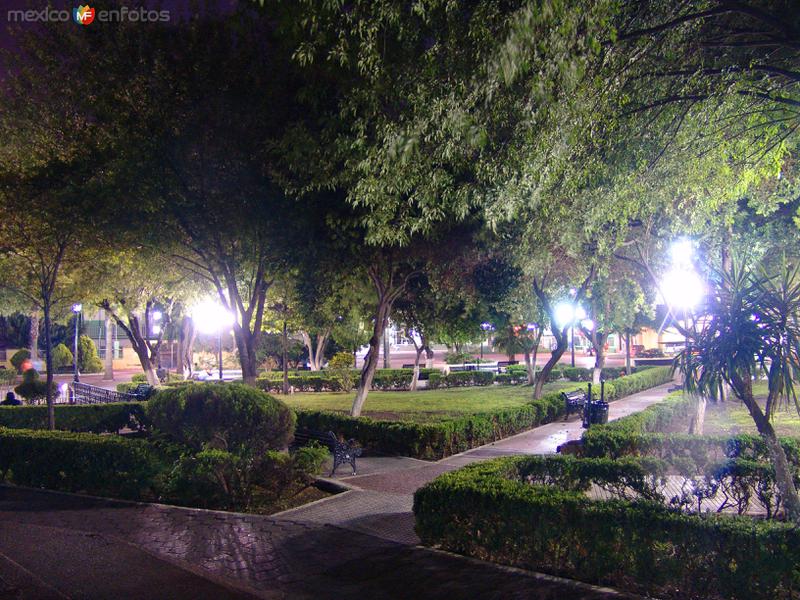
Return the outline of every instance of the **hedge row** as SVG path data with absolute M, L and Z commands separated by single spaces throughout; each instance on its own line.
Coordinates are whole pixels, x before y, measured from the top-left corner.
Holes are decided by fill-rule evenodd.
M 495 379 L 495 373 L 490 371 L 455 371 L 448 374 L 438 373 L 433 373 L 429 375 L 428 388 L 433 389 L 459 387 L 482 386 L 491 385 Z
M 147 423 L 143 403 L 116 403 L 85 405 L 55 405 L 55 415 L 56 427 L 60 430 L 79 432 L 106 433 L 117 432 L 123 428 L 138 429 Z M 30 406 L 0 406 L 0 426 L 15 429 L 48 429 L 47 405 L 32 405 Z
M 753 434 L 702 436 L 677 433 L 659 433 L 677 419 L 681 420 L 694 413 L 694 400 L 680 392 L 675 392 L 659 403 L 653 405 L 638 413 L 587 430 L 583 436 L 583 454 L 588 457 L 604 457 L 617 458 L 627 456 L 648 456 L 665 460 L 686 472 L 691 470 L 700 471 L 715 463 L 729 459 L 742 459 L 759 462 L 769 462 L 769 452 L 765 442 L 759 435 Z M 780 439 L 790 464 L 800 469 L 800 439 L 785 437 Z
M 524 481 L 525 470 L 537 472 L 535 457 L 512 457 L 478 464 L 441 476 L 416 492 L 414 502 L 417 532 L 424 543 L 479 558 L 596 583 L 612 585 L 639 593 L 676 598 L 729 598 L 768 599 L 794 597 L 800 586 L 800 529 L 772 521 L 757 521 L 748 517 L 683 514 L 652 501 L 589 501 L 578 484 L 569 485 L 569 477 L 576 477 L 575 468 L 565 473 L 547 473 L 560 487 L 539 485 L 541 477 L 531 484 Z M 612 461 L 590 467 L 610 470 L 607 477 L 636 477 L 636 468 L 626 463 L 615 469 Z M 575 459 L 572 464 L 587 462 Z
M 112 435 L 101 436 L 85 433 L 0 428 L 0 478 L 16 484 L 65 491 L 124 498 L 139 498 L 146 495 L 159 469 L 158 464 L 146 442 L 142 440 L 132 440 Z
M 369 451 L 382 454 L 408 456 L 425 459 L 437 459 L 497 440 L 557 419 L 564 415 L 564 403 L 561 392 L 553 392 L 523 405 L 492 412 L 467 415 L 433 423 L 417 423 L 402 421 L 379 421 L 365 417 L 353 418 L 341 413 L 297 410 L 297 427 L 325 431 L 331 430 L 348 438 L 353 438 Z M 670 368 L 651 369 L 606 385 L 606 397 L 611 400 L 664 383 L 671 379 Z M 582 384 L 574 389 L 583 389 Z
M 340 379 L 323 370 L 316 372 L 300 371 L 290 372 L 288 379 L 289 385 L 299 392 L 341 391 Z M 381 391 L 401 391 L 409 389 L 413 375 L 413 369 L 378 369 L 375 374 L 373 380 L 373 389 Z M 267 374 L 258 378 L 256 384 L 258 388 L 268 392 L 278 392 L 282 390 L 282 373 L 276 372 L 268 372 Z M 420 368 L 419 380 L 426 380 L 432 375 L 440 374 L 439 369 L 430 369 Z M 358 379 L 359 371 L 353 370 L 354 381 Z

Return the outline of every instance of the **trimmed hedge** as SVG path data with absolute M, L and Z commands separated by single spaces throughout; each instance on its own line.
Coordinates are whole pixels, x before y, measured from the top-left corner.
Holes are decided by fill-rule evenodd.
M 347 438 L 353 438 L 369 451 L 382 454 L 409 456 L 424 459 L 438 459 L 470 449 L 558 419 L 564 415 L 564 403 L 561 392 L 552 392 L 521 406 L 490 412 L 467 415 L 433 423 L 417 423 L 401 421 L 379 421 L 365 417 L 353 418 L 344 414 L 325 411 L 297 411 L 297 427 L 325 431 L 331 430 Z M 666 367 L 659 369 L 651 369 L 606 385 L 606 397 L 612 400 L 671 380 L 670 368 Z M 576 385 L 574 389 L 585 389 L 585 385 Z M 482 372 L 463 372 L 469 374 Z
M 0 477 L 4 480 L 20 485 L 105 496 L 136 499 L 147 495 L 159 470 L 158 464 L 146 441 L 126 439 L 119 436 L 57 431 L 40 431 L 0 428 Z
M 491 385 L 494 381 L 495 377 L 495 373 L 491 371 L 455 371 L 448 374 L 436 373 L 429 374 L 428 385 L 429 389 L 476 386 L 484 386 Z
M 341 391 L 341 381 L 339 377 L 333 375 L 327 370 L 314 372 L 304 371 L 290 371 L 288 379 L 289 385 L 302 392 Z M 409 391 L 414 369 L 377 369 L 374 375 L 372 389 L 380 391 Z M 267 392 L 280 392 L 282 388 L 282 372 L 269 372 L 257 379 L 256 386 Z M 426 380 L 432 375 L 440 374 L 439 369 L 420 368 L 419 380 Z M 352 370 L 353 376 L 357 379 L 360 371 Z
M 674 419 L 686 417 L 694 412 L 693 400 L 681 392 L 675 392 L 660 403 L 653 405 L 638 413 L 601 425 L 595 426 L 585 432 L 582 439 L 584 456 L 617 458 L 629 456 L 648 456 L 668 461 L 684 472 L 701 471 L 716 463 L 729 459 L 740 459 L 759 462 L 770 462 L 769 451 L 761 435 L 752 434 L 701 436 L 678 433 L 660 433 L 659 430 L 670 424 Z M 783 437 L 781 441 L 790 465 L 800 470 L 800 439 Z
M 57 429 L 77 432 L 106 433 L 116 432 L 124 428 L 138 429 L 147 424 L 143 403 L 110 403 L 106 404 L 78 405 L 55 405 L 55 420 Z M 15 429 L 48 429 L 47 405 L 36 405 L 34 406 L 0 406 L 0 427 Z
M 638 592 L 673 598 L 726 598 L 757 599 L 792 598 L 800 587 L 800 529 L 781 523 L 735 516 L 683 514 L 652 501 L 591 501 L 580 491 L 591 478 L 630 480 L 648 473 L 627 462 L 615 467 L 613 461 L 564 460 L 560 472 L 548 472 L 550 482 L 562 487 L 540 485 L 541 475 L 530 483 L 525 482 L 525 471 L 538 472 L 541 460 L 534 457 L 510 457 L 477 464 L 441 476 L 415 493 L 416 531 L 424 543 L 482 559 L 600 584 L 608 584 Z M 576 463 L 591 463 L 583 468 Z

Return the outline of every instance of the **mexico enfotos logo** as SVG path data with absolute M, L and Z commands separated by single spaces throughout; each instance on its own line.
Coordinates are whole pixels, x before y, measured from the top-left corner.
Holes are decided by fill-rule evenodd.
M 104 22 L 170 22 L 170 10 L 149 10 L 143 7 L 131 8 L 124 6 L 119 8 L 98 10 L 87 5 L 80 5 L 71 11 L 61 10 L 49 7 L 38 10 L 33 9 L 23 10 L 7 10 L 7 20 L 11 22 L 67 22 L 71 20 L 83 26 L 87 26 L 95 21 Z

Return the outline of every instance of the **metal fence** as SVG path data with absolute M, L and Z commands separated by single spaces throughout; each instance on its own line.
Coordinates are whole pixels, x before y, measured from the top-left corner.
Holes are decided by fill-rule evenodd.
M 139 396 L 131 394 L 119 392 L 79 382 L 70 383 L 72 395 L 72 403 L 77 404 L 97 404 L 117 402 L 128 402 L 142 400 Z

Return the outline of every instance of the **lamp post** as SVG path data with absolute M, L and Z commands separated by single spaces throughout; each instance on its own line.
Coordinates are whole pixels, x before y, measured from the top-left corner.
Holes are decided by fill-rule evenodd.
M 82 303 L 75 303 L 72 307 L 72 311 L 75 315 L 75 324 L 74 347 L 73 362 L 74 382 L 79 382 L 78 358 L 79 346 L 79 322 L 82 309 Z
M 197 327 L 201 332 L 209 334 L 217 333 L 218 351 L 218 364 L 219 380 L 222 381 L 223 375 L 222 352 L 222 333 L 225 328 L 231 326 L 234 322 L 234 315 L 219 304 L 211 300 L 207 300 L 195 306 L 192 312 L 193 319 Z
M 481 338 L 480 353 L 480 359 L 483 360 L 483 346 L 485 334 L 490 331 L 494 330 L 494 326 L 491 323 L 485 322 L 479 325 L 484 333 L 484 337 Z
M 557 304 L 555 314 L 557 326 L 570 325 L 571 366 L 575 368 L 575 357 L 574 332 L 575 324 L 582 321 L 586 318 L 585 310 L 574 301 L 565 301 Z

